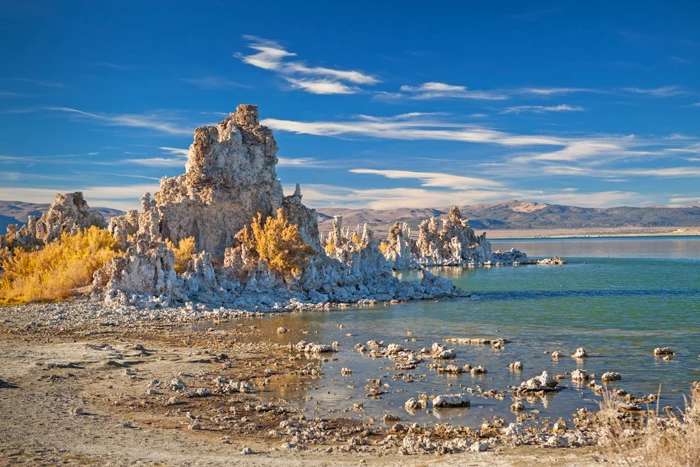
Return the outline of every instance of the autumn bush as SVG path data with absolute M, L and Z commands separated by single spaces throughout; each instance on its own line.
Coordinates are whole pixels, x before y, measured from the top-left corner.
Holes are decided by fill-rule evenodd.
M 0 266 L 4 271 L 0 285 L 0 304 L 26 303 L 36 301 L 53 301 L 68 299 L 75 288 L 88 285 L 92 282 L 93 273 L 119 253 L 119 242 L 105 229 L 101 229 L 94 226 L 74 234 L 65 233 L 59 238 L 48 244 L 41 250 L 33 251 L 15 250 L 13 257 L 3 259 Z
M 195 243 L 194 236 L 179 240 L 177 247 L 173 242 L 166 238 L 166 245 L 174 252 L 176 261 L 175 268 L 176 273 L 181 274 L 187 270 L 187 267 L 192 255 L 195 253 Z
M 261 259 L 266 260 L 270 269 L 274 272 L 284 276 L 297 275 L 307 263 L 314 251 L 311 246 L 304 242 L 299 232 L 297 224 L 290 224 L 282 209 L 278 209 L 276 217 L 269 216 L 263 220 L 262 214 L 258 213 L 251 225 L 244 228 L 235 236 L 240 242 L 245 244 Z

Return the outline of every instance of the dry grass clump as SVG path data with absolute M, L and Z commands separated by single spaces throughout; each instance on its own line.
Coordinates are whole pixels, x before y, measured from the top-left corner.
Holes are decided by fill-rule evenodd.
M 276 217 L 269 216 L 263 221 L 261 212 L 254 218 L 252 224 L 243 228 L 236 236 L 239 241 L 247 245 L 252 251 L 256 252 L 259 259 L 266 260 L 270 269 L 279 274 L 287 276 L 299 274 L 314 252 L 313 248 L 304 242 L 299 232 L 297 225 L 289 223 L 282 209 L 278 209 Z
M 0 282 L 0 304 L 26 303 L 36 301 L 55 301 L 70 298 L 73 289 L 88 285 L 92 282 L 93 273 L 119 252 L 119 242 L 105 229 L 100 229 L 94 226 L 73 235 L 66 233 L 40 250 L 34 251 L 15 250 L 14 255 L 3 260 L 0 266 L 5 271 Z
M 660 417 L 658 405 L 655 411 L 650 411 L 636 417 L 624 416 L 618 408 L 626 403 L 607 392 L 604 397 L 599 415 L 605 440 L 610 450 L 612 463 L 633 466 L 666 467 L 691 467 L 700 466 L 700 386 L 695 382 L 690 401 L 686 401 L 686 410 L 677 414 L 670 413 Z
M 188 263 L 195 252 L 195 243 L 194 236 L 179 240 L 177 247 L 173 242 L 166 238 L 166 245 L 174 252 L 176 261 L 175 268 L 176 273 L 181 274 L 187 270 Z

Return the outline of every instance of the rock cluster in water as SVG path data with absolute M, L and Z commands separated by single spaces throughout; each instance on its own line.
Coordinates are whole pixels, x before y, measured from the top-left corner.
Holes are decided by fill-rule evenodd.
M 275 171 L 277 146 L 271 131 L 259 123 L 257 106 L 241 105 L 236 111 L 216 126 L 198 128 L 188 154 L 185 174 L 161 180 L 160 192 L 143 195 L 141 214 L 134 211 L 112 219 L 109 229 L 127 248 L 124 255 L 113 260 L 95 274 L 94 287 L 96 294 L 112 304 L 139 304 L 143 306 L 160 307 L 173 303 L 195 301 L 211 305 L 274 309 L 307 307 L 313 304 L 332 302 L 356 302 L 364 300 L 403 300 L 465 295 L 447 280 L 424 271 L 421 282 L 401 282 L 392 275 L 392 263 L 386 260 L 370 230 L 366 227 L 350 240 L 342 233 L 342 221 L 338 222 L 334 240 L 337 248 L 325 254 L 321 250 L 316 213 L 302 204 L 302 194 L 298 185 L 293 195 L 285 197 Z M 239 243 L 234 236 L 260 212 L 264 218 L 279 209 L 290 223 L 297 225 L 302 238 L 314 251 L 303 270 L 297 275 L 282 277 L 271 270 L 265 260 L 257 259 L 245 244 Z M 182 275 L 175 274 L 175 253 L 166 245 L 165 240 L 174 242 L 194 236 L 197 250 Z
M 463 218 L 458 207 L 454 206 L 450 211 L 447 218 L 440 220 L 434 217 L 420 223 L 417 240 L 411 238 L 411 230 L 407 223 L 395 223 L 389 231 L 383 254 L 395 270 L 418 269 L 423 267 L 444 266 L 472 267 L 485 266 L 500 266 L 526 264 L 561 265 L 566 262 L 558 257 L 538 261 L 530 260 L 526 254 L 514 248 L 504 252 L 492 250 L 491 245 L 486 239 L 486 234 L 476 235 L 467 220 Z M 334 225 L 342 221 L 342 216 L 337 216 L 334 220 Z

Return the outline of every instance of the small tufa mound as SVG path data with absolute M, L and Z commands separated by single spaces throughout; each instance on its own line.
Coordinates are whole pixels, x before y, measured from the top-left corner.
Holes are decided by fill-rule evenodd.
M 601 377 L 601 381 L 605 383 L 606 382 L 619 381 L 623 378 L 622 377 L 619 373 L 615 372 L 605 372 Z
M 585 359 L 590 357 L 584 348 L 577 348 L 576 352 L 570 357 L 577 359 Z
M 470 400 L 467 394 L 463 393 L 459 394 L 455 394 L 443 395 L 436 396 L 432 401 L 433 407 L 436 408 L 461 407 L 470 407 Z
M 547 371 L 543 371 L 541 375 L 530 379 L 522 383 L 521 386 L 514 391 L 515 394 L 523 394 L 543 392 L 555 392 L 559 390 L 557 380 L 549 376 Z

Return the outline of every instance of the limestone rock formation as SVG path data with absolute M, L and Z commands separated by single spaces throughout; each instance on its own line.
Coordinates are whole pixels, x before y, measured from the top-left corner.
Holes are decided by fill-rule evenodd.
M 147 193 L 142 199 L 142 210 L 139 217 L 133 211 L 111 221 L 110 230 L 126 244 L 127 252 L 97 272 L 94 279 L 95 292 L 109 303 L 155 306 L 184 301 L 198 301 L 214 306 L 228 306 L 249 309 L 290 309 L 332 302 L 357 302 L 363 300 L 403 300 L 466 295 L 448 280 L 426 272 L 421 282 L 402 282 L 393 276 L 392 265 L 381 252 L 370 230 L 357 228 L 353 234 L 342 228 L 342 218 L 337 219 L 324 251 L 321 247 L 316 212 L 303 205 L 300 187 L 285 198 L 275 172 L 277 145 L 270 130 L 260 124 L 256 105 L 240 105 L 236 111 L 216 126 L 198 128 L 189 151 L 185 175 L 161 180 L 160 190 L 152 197 Z M 265 218 L 281 208 L 287 221 L 296 225 L 303 241 L 312 247 L 306 265 L 296 273 L 283 275 L 273 272 L 252 246 L 237 235 L 259 212 Z M 181 277 L 176 274 L 174 253 L 164 244 L 166 239 L 174 242 L 194 236 L 197 250 Z
M 389 232 L 387 244 L 384 254 L 395 270 L 408 269 L 435 266 L 495 266 L 521 264 L 562 264 L 560 259 L 537 262 L 530 261 L 526 254 L 516 249 L 503 252 L 492 252 L 491 247 L 484 234 L 477 236 L 470 227 L 468 221 L 462 217 L 458 207 L 454 206 L 450 211 L 448 217 L 440 222 L 434 217 L 419 224 L 418 241 L 410 238 L 411 232 L 407 224 L 395 223 Z
M 407 223 L 400 224 L 397 222 L 391 228 L 388 235 L 388 244 L 386 249 L 384 255 L 392 264 L 393 269 L 397 270 L 410 269 L 416 267 L 417 263 L 413 258 L 412 251 L 417 249 L 416 242 L 410 238 L 411 231 Z
M 468 221 L 463 219 L 458 208 L 454 206 L 450 211 L 447 219 L 443 219 L 441 226 L 435 218 L 422 222 L 419 226 L 419 236 L 417 244 L 418 250 L 418 261 L 421 265 L 428 266 L 477 265 L 491 261 L 491 247 L 484 235 L 476 236 L 474 232 L 469 226 Z
M 75 234 L 78 230 L 96 226 L 100 228 L 106 228 L 107 224 L 102 214 L 90 208 L 84 198 L 82 192 L 57 194 L 55 200 L 41 217 L 29 216 L 27 225 L 20 228 L 16 225 L 9 225 L 6 234 L 0 238 L 0 250 L 6 247 L 32 249 L 59 238 L 63 233 Z

